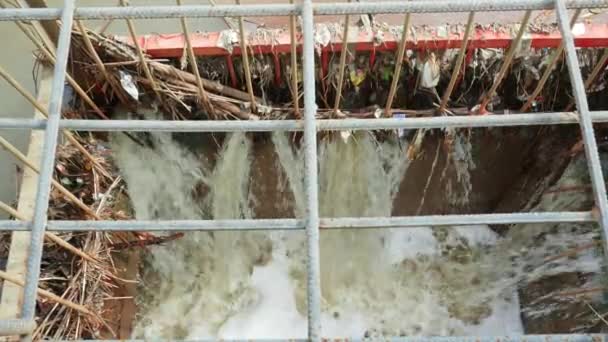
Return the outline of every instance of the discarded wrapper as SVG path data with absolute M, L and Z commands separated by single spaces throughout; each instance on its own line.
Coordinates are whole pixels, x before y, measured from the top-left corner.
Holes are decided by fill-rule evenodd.
M 135 100 L 139 100 L 139 91 L 133 79 L 132 75 L 121 70 L 119 70 L 120 78 L 120 82 L 123 89 Z

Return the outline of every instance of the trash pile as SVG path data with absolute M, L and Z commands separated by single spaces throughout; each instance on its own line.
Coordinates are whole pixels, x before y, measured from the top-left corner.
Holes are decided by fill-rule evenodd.
M 302 81 L 301 58 L 297 58 L 298 70 L 291 70 L 290 55 L 285 53 L 257 53 L 254 44 L 272 44 L 283 30 L 259 29 L 248 33 L 249 65 L 246 69 L 241 58 L 221 56 L 198 56 L 197 61 L 204 93 L 200 91 L 196 75 L 191 73 L 186 51 L 181 58 L 155 59 L 145 55 L 146 67 L 141 64 L 141 57 L 127 39 L 101 35 L 91 31 L 73 33 L 72 67 L 84 89 L 90 89 L 98 104 L 110 109 L 118 103 L 132 107 L 139 103 L 152 104 L 165 114 L 167 119 L 220 120 L 295 119 L 299 117 L 292 97 L 298 93 L 301 108 Z M 567 69 L 561 54 L 556 55 L 554 49 L 534 49 L 522 43 L 515 53 L 506 74 L 500 81 L 495 94 L 488 94 L 505 59 L 506 51 L 502 49 L 481 49 L 469 50 L 461 68 L 457 63 L 460 49 L 434 49 L 406 50 L 391 113 L 409 116 L 467 115 L 480 113 L 479 103 L 486 97 L 490 98 L 485 110 L 495 114 L 572 110 L 573 102 Z M 396 51 L 349 51 L 344 65 L 340 64 L 340 50 L 319 54 L 316 62 L 318 118 L 379 117 L 386 103 L 395 71 Z M 584 79 L 587 79 L 602 57 L 602 49 L 585 48 L 578 51 Z M 601 100 L 606 94 L 605 84 L 606 74 L 596 71 L 589 87 L 591 105 L 607 105 Z M 340 25 L 319 24 L 316 28 L 316 43 L 321 48 L 330 45 L 342 29 Z M 234 30 L 221 32 L 227 53 L 238 46 L 238 36 Z M 442 112 L 438 110 L 455 68 L 459 68 L 447 107 Z M 341 66 L 345 75 L 341 91 L 340 110 L 334 110 Z M 255 103 L 252 103 L 246 84 L 245 69 L 250 73 Z M 384 27 L 385 31 L 398 35 L 399 27 Z M 297 75 L 298 92 L 293 90 L 291 79 Z M 425 28 L 411 28 L 412 37 Z M 463 30 L 457 24 L 455 30 Z
M 112 332 L 107 320 L 111 318 L 104 310 L 106 300 L 113 297 L 113 290 L 120 280 L 115 277 L 111 254 L 114 244 L 133 239 L 132 234 L 124 234 L 101 232 L 82 232 L 60 233 L 46 232 L 40 279 L 37 307 L 37 325 L 33 339 L 66 339 L 99 338 L 104 331 Z M 79 144 L 89 153 L 87 157 L 72 144 L 61 144 L 58 148 L 49 205 L 48 216 L 50 220 L 115 220 L 126 219 L 130 217 L 128 205 L 121 202 L 128 201 L 121 179 L 109 160 L 109 151 L 93 140 L 78 139 Z M 3 205 L 3 209 L 17 219 L 26 220 L 21 214 L 11 207 Z M 2 272 L 2 279 L 18 285 L 22 285 L 7 273 Z M 9 232 L 1 237 L 2 246 L 10 244 L 11 236 Z M 8 257 L 8 248 L 0 248 L 0 258 L 4 260 Z

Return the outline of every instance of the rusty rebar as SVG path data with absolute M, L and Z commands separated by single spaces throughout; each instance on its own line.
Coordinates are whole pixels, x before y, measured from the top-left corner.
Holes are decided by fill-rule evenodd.
M 142 68 L 145 76 L 148 81 L 160 104 L 164 103 L 160 94 L 159 89 L 149 67 L 143 50 L 138 41 L 134 23 L 131 19 L 127 18 L 126 21 L 129 34 L 134 45 Z M 120 0 L 120 4 L 124 7 L 128 6 L 127 0 Z
M 604 70 L 607 62 L 608 62 L 608 48 L 605 48 L 602 56 L 592 71 L 587 78 L 584 85 L 586 91 L 589 90 L 600 74 L 600 72 Z M 574 100 L 571 100 L 567 107 L 566 107 L 564 111 L 571 111 L 574 106 Z
M 338 80 L 336 88 L 336 94 L 334 103 L 334 107 L 332 112 L 330 112 L 330 117 L 335 114 L 339 111 L 339 107 L 342 95 L 342 91 L 344 80 L 344 76 L 345 70 L 346 60 L 348 53 L 348 47 L 349 25 L 350 17 L 347 13 L 344 18 L 344 27 L 342 39 L 341 54 L 340 56 Z M 347 1 L 351 3 L 351 0 Z
M 243 63 L 244 72 L 246 83 L 247 91 L 249 95 L 251 106 L 251 111 L 256 114 L 257 108 L 252 84 L 250 64 L 248 53 L 247 43 L 247 39 L 244 27 L 244 21 L 242 16 L 238 18 L 240 41 L 240 46 Z M 236 0 L 236 4 L 240 6 L 240 0 Z
M 296 117 L 301 117 L 299 105 L 298 73 L 297 57 L 296 24 L 296 16 L 291 14 L 290 19 L 290 32 L 291 70 L 291 80 L 292 95 L 294 106 L 294 112 Z M 290 0 L 290 3 L 293 4 L 295 0 Z
M 542 76 L 532 94 L 528 98 L 524 105 L 520 108 L 520 112 L 527 112 L 544 87 L 553 70 L 554 67 L 561 58 L 563 54 L 564 49 L 564 45 L 563 40 L 556 49 L 550 58 L 550 59 Z M 577 9 L 574 14 L 570 21 L 570 28 L 574 25 L 580 14 L 582 10 L 581 9 Z
M 192 71 L 195 76 L 198 89 L 201 98 L 201 102 L 203 106 L 210 116 L 213 117 L 215 116 L 215 112 L 213 107 L 210 101 L 207 93 L 203 85 L 199 70 L 198 65 L 190 37 L 189 31 L 186 19 L 182 17 L 180 20 L 185 40 L 186 40 L 188 56 Z M 181 0 L 175 0 L 179 6 L 183 5 Z
M 397 57 L 395 61 L 395 68 L 393 73 L 393 77 L 387 100 L 385 109 L 384 117 L 392 117 L 391 109 L 398 85 L 401 70 L 405 53 L 408 33 L 409 33 L 411 21 L 411 14 L 407 13 L 404 18 L 403 31 L 400 43 Z
M 503 64 L 502 64 L 500 69 L 496 76 L 490 89 L 487 93 L 484 94 L 479 106 L 480 112 L 484 112 L 487 105 L 491 100 L 493 95 L 497 89 L 500 85 L 510 66 L 514 58 L 516 52 L 526 31 L 532 12 L 531 10 L 526 11 L 522 20 L 520 26 L 519 30 L 516 36 L 512 41 L 508 51 L 504 58 Z
M 441 103 L 438 110 L 440 114 L 444 112 L 449 100 L 459 74 L 462 68 L 467 51 L 466 50 L 469 39 L 473 28 L 473 24 L 475 12 L 469 12 L 468 19 L 464 35 L 457 60 L 454 66 L 448 86 L 445 91 L 442 98 Z

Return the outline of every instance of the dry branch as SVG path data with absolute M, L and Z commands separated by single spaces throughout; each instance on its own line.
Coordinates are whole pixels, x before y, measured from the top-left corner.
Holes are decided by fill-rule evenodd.
M 296 18 L 293 14 L 290 17 L 290 48 L 291 54 L 290 58 L 291 62 L 291 85 L 292 99 L 295 111 L 295 115 L 298 119 L 301 116 L 299 107 L 298 72 L 297 61 L 296 22 Z M 290 3 L 293 4 L 295 0 L 290 0 Z
M 119 85 L 113 77 L 107 71 L 105 66 L 96 51 L 87 33 L 87 30 L 81 21 L 77 19 L 76 23 L 82 35 L 84 43 L 92 59 L 94 60 L 95 64 L 105 79 L 111 87 L 119 99 L 123 104 L 128 105 L 130 102 L 123 92 Z
M 348 47 L 349 25 L 350 17 L 347 13 L 344 18 L 344 29 L 342 39 L 341 53 L 340 55 L 339 70 L 338 81 L 336 89 L 336 95 L 333 110 L 330 114 L 330 118 L 332 116 L 331 113 L 336 114 L 338 113 L 340 107 L 340 103 L 341 99 L 344 80 L 344 76 L 346 64 L 346 60 L 348 53 Z
M 83 314 L 91 316 L 101 320 L 97 315 L 92 312 L 82 305 L 66 300 L 56 295 L 49 291 L 42 289 L 38 288 L 37 291 L 39 295 L 60 304 L 75 310 Z M 24 286 L 24 282 L 17 278 L 3 271 L 0 271 L 0 277 L 4 280 L 14 284 L 22 287 Z
M 395 62 L 395 67 L 387 101 L 384 114 L 387 118 L 392 116 L 391 109 L 394 98 L 397 88 L 398 84 L 403 61 L 407 40 L 408 35 L 410 27 L 410 20 L 411 16 L 410 13 L 407 13 L 404 19 L 403 30 L 398 52 L 397 58 Z
M 519 30 L 516 37 L 511 43 L 508 51 L 501 66 L 501 68 L 496 76 L 490 89 L 484 96 L 481 101 L 480 106 L 480 112 L 484 112 L 487 105 L 496 91 L 498 87 L 501 83 L 506 74 L 518 48 L 525 32 L 527 31 L 527 27 L 532 13 L 531 9 L 525 12 L 524 17 L 521 22 Z
M 238 22 L 240 38 L 240 46 L 243 63 L 246 85 L 253 114 L 257 112 L 256 99 L 254 95 L 251 77 L 251 72 L 249 58 L 249 52 L 247 47 L 247 43 L 246 34 L 244 27 L 244 22 L 243 17 L 239 17 Z M 240 0 L 236 0 L 236 4 L 239 5 L 240 4 Z
M 90 216 L 97 220 L 101 220 L 101 218 L 90 208 L 68 190 L 56 180 L 52 179 L 51 181 L 53 185 L 59 191 Z M 14 146 L 7 141 L 7 140 L 0 136 L 0 145 L 4 148 L 16 158 L 22 162 L 26 166 L 32 170 L 39 174 L 40 172 L 39 168 L 24 155 Z
M 195 76 L 197 86 L 203 107 L 209 112 L 212 117 L 215 117 L 215 112 L 210 102 L 207 94 L 204 88 L 201 77 L 199 72 L 198 65 L 190 37 L 189 31 L 186 19 L 182 17 L 180 20 L 182 27 L 183 32 L 187 45 L 188 56 L 192 71 Z M 177 0 L 177 4 L 181 6 L 181 0 Z
M 85 103 L 87 103 L 100 118 L 105 119 L 109 119 L 105 114 L 86 93 L 68 72 L 66 75 L 66 80 L 78 95 L 82 98 Z M 49 50 L 49 48 L 30 33 L 23 23 L 15 20 L 15 23 L 40 51 L 44 54 L 46 58 L 51 64 L 55 65 L 55 57 L 53 52 Z M 38 36 L 43 37 L 46 35 L 41 32 L 34 26 L 34 28 L 37 32 Z
M 44 116 L 48 118 L 49 114 L 47 109 L 30 93 L 15 79 L 3 68 L 0 65 L 0 76 L 2 77 L 11 85 L 29 102 Z M 102 167 L 88 151 L 82 145 L 74 136 L 71 132 L 66 130 L 62 130 L 63 134 L 69 142 L 73 144 L 84 156 L 92 162 L 105 177 L 110 177 L 109 173 Z
M 134 247 L 141 247 L 153 245 L 157 245 L 161 244 L 181 238 L 184 236 L 184 233 L 177 233 L 166 236 L 159 237 L 155 236 L 150 236 L 141 240 L 132 241 L 117 243 L 110 245 L 111 248 L 115 250 L 120 250 L 129 248 Z
M 51 232 L 45 231 L 45 237 L 49 240 L 55 243 L 59 246 L 69 251 L 74 254 L 79 256 L 91 262 L 96 262 L 95 258 L 75 247 L 71 244 L 62 239 L 62 238 Z M 0 200 L 0 208 L 7 213 L 21 221 L 27 222 L 29 220 L 13 208 Z
M 547 65 L 544 73 L 541 78 L 537 84 L 535 89 L 531 95 L 528 98 L 525 104 L 521 107 L 520 112 L 527 112 L 530 108 L 544 87 L 546 83 L 553 71 L 554 67 L 561 58 L 563 54 L 564 49 L 564 45 L 563 40 L 552 55 Z M 570 21 L 570 28 L 574 25 L 579 16 L 581 12 L 581 9 L 577 9 Z
M 466 49 L 473 27 L 473 23 L 475 12 L 470 12 L 469 14 L 467 23 L 463 39 L 461 45 L 458 57 L 454 66 L 450 80 L 447 88 L 444 93 L 438 110 L 441 115 L 446 108 L 454 87 L 459 74 L 464 63 L 464 59 L 467 53 Z

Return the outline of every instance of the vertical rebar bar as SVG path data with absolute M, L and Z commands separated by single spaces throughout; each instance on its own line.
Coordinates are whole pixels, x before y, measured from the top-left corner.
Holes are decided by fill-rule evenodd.
M 443 95 L 440 106 L 438 111 L 441 115 L 447 106 L 449 100 L 457 79 L 462 67 L 467 52 L 466 50 L 468 42 L 471 32 L 473 28 L 473 23 L 475 12 L 470 12 L 468 18 L 466 27 L 463 39 L 461 45 L 458 57 L 453 69 L 449 83 Z
M 250 63 L 248 53 L 246 32 L 244 26 L 244 21 L 243 17 L 239 17 L 238 19 L 240 47 L 243 62 L 244 74 L 246 83 L 247 91 L 248 92 L 251 104 L 251 111 L 256 114 L 257 111 L 255 97 L 252 84 Z M 240 0 L 236 0 L 236 4 L 240 6 Z
M 406 47 L 407 39 L 410 27 L 410 22 L 411 14 L 407 13 L 404 19 L 403 30 L 398 53 L 397 57 L 395 61 L 395 67 L 392 81 L 387 100 L 385 109 L 384 117 L 392 117 L 391 109 L 395 94 L 397 89 L 404 56 Z
M 25 282 L 22 311 L 22 318 L 26 320 L 33 320 L 35 316 L 36 298 L 39 278 L 42 253 L 43 241 L 47 220 L 47 212 L 52 179 L 59 128 L 60 113 L 67 71 L 67 62 L 69 53 L 74 10 L 74 0 L 65 0 L 62 12 L 62 23 L 58 40 L 57 55 L 52 84 L 51 95 L 49 103 L 49 116 L 45 133 L 40 175 L 38 181 L 38 187 L 35 202 L 35 210 L 32 222 L 31 237 Z M 31 341 L 31 334 L 21 337 L 25 341 Z
M 296 21 L 296 15 L 290 15 L 290 33 L 291 71 L 291 80 L 292 96 L 296 118 L 300 118 L 299 98 L 298 79 L 297 52 L 297 47 L 296 32 L 297 28 Z M 290 3 L 293 4 L 295 0 L 290 0 Z
M 521 41 L 524 34 L 527 30 L 527 28 L 532 12 L 531 10 L 527 10 L 524 15 L 518 32 L 514 40 L 512 40 L 511 44 L 498 73 L 496 76 L 490 89 L 483 97 L 479 105 L 480 113 L 484 112 L 487 105 L 491 100 L 493 95 L 496 91 L 507 72 L 510 65 L 513 60 L 515 53 L 519 47 Z
M 542 76 L 534 90 L 522 107 L 520 108 L 520 112 L 527 112 L 544 87 L 547 81 L 553 72 L 553 68 L 561 58 L 564 50 L 564 42 L 563 40 L 556 49 L 550 59 Z M 570 21 L 570 28 L 574 25 L 580 14 L 581 10 L 577 9 L 574 14 Z
M 320 257 L 319 234 L 318 182 L 317 156 L 316 122 L 315 75 L 314 34 L 312 0 L 303 0 L 302 4 L 303 58 L 304 104 L 305 181 L 306 185 L 306 209 L 307 221 L 306 225 L 307 243 L 307 265 L 308 317 L 308 340 L 313 341 L 320 341 L 321 335 L 321 323 L 320 319 L 321 311 Z
M 597 145 L 587 100 L 585 89 L 575 48 L 573 35 L 569 24 L 567 11 L 564 0 L 555 0 L 555 6 L 558 22 L 562 36 L 562 44 L 565 48 L 566 52 L 566 60 L 572 88 L 579 114 L 579 121 L 584 144 L 586 157 L 595 199 L 595 204 L 599 212 L 599 218 L 598 220 L 603 232 L 605 255 L 608 255 L 608 245 L 605 238 L 608 237 L 608 202 L 602 169 Z
M 342 90 L 344 81 L 344 77 L 346 60 L 348 53 L 348 47 L 349 25 L 350 17 L 347 13 L 344 18 L 344 27 L 342 39 L 341 54 L 340 56 L 338 80 L 336 88 L 336 94 L 334 103 L 334 107 L 332 112 L 330 112 L 330 117 L 335 114 L 339 111 L 339 107 L 342 95 Z M 347 1 L 351 3 L 351 0 Z

